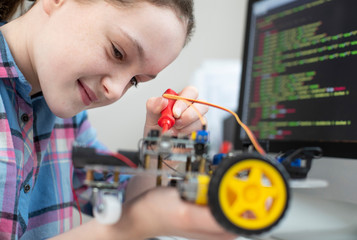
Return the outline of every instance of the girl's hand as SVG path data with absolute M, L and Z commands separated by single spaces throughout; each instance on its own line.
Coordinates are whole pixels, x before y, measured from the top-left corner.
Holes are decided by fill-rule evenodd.
M 131 228 L 130 230 L 136 233 L 141 237 L 131 239 L 140 239 L 158 236 L 178 236 L 191 239 L 214 240 L 218 239 L 223 240 L 232 240 L 237 238 L 237 236 L 228 232 L 219 225 L 212 215 L 208 207 L 194 204 L 182 200 L 178 193 L 177 189 L 168 187 L 159 187 L 152 189 L 124 204 L 124 215 L 116 227 L 117 232 L 122 228 L 126 229 Z M 130 212 L 132 222 L 130 227 L 123 224 L 126 220 L 126 214 Z
M 171 134 L 176 136 L 180 134 L 184 135 L 188 135 L 193 131 L 200 129 L 202 126 L 199 116 L 192 106 L 187 105 L 184 101 L 177 100 L 173 107 L 173 113 L 176 120 L 175 125 L 169 130 Z M 161 130 L 161 129 L 157 122 L 161 115 L 160 114 L 163 109 L 168 105 L 168 99 L 162 97 L 155 97 L 148 99 L 146 106 L 147 110 L 146 120 L 144 132 L 144 136 L 147 136 L 148 132 L 153 129 Z M 187 86 L 177 95 L 189 98 L 197 99 L 198 95 L 197 89 L 191 86 Z M 208 107 L 204 105 L 195 103 L 194 105 L 202 116 L 208 111 Z
M 112 225 L 104 225 L 99 223 L 94 219 L 53 238 L 53 240 L 68 239 L 86 239 L 90 240 L 103 239 L 120 239 L 141 240 L 158 236 L 178 236 L 190 239 L 215 240 L 232 240 L 238 237 L 223 229 L 216 221 L 213 217 L 208 207 L 189 203 L 181 199 L 177 189 L 169 187 L 157 187 L 146 192 L 124 203 L 122 215 L 119 221 Z

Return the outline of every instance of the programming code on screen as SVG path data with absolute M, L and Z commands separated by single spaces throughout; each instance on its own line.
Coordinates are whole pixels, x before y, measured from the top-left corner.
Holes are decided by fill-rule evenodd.
M 253 131 L 259 139 L 290 140 L 311 140 L 356 141 L 357 137 L 357 16 L 357 0 L 316 0 L 314 1 L 295 1 L 264 11 L 257 11 L 252 15 L 250 29 L 250 43 L 245 81 L 244 108 L 242 114 L 242 119 Z M 243 138 L 245 133 L 241 133 Z

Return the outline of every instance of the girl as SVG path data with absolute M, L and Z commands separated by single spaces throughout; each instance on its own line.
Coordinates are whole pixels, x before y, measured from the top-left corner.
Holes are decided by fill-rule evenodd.
M 122 217 L 116 224 L 108 226 L 99 224 L 94 220 L 71 230 L 73 196 L 71 190 L 72 181 L 76 190 L 81 190 L 82 174 L 78 172 L 73 173 L 71 159 L 71 147 L 74 141 L 101 149 L 89 124 L 85 110 L 110 104 L 120 99 L 130 87 L 151 80 L 177 57 L 189 38 L 193 29 L 192 0 L 38 0 L 26 14 L 3 25 L 0 29 L 0 162 L 0 239 L 40 239 L 53 237 L 59 239 L 141 239 L 161 235 L 176 235 L 206 239 L 226 239 L 234 237 L 220 228 L 212 218 L 208 209 L 181 201 L 176 189 L 156 188 L 139 195 L 124 204 Z M 188 133 L 200 125 L 194 111 L 178 101 L 174 107 L 175 117 L 180 119 L 174 129 L 174 133 Z M 158 128 L 157 123 L 161 111 L 167 104 L 167 100 L 160 97 L 148 99 L 145 132 L 153 128 Z M 8 20 L 21 1 L 1 1 L 0 6 L 2 20 Z M 189 87 L 180 92 L 182 96 L 196 98 L 198 94 L 195 89 Z M 204 107 L 196 106 L 203 114 L 208 110 Z

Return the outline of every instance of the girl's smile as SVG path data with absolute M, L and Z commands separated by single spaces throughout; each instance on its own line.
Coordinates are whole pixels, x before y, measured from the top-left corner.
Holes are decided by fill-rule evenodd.
M 84 83 L 83 83 L 79 80 L 78 79 L 78 84 L 79 90 L 82 100 L 84 104 L 84 105 L 88 106 L 92 103 L 96 102 L 98 99 L 95 93 Z

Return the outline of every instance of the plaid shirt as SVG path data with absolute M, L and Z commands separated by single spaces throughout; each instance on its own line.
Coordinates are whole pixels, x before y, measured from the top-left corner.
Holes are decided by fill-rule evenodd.
M 55 116 L 49 109 L 41 93 L 30 97 L 31 87 L 17 67 L 4 38 L 0 32 L 0 239 L 42 239 L 51 237 L 66 231 L 72 227 L 73 203 L 73 196 L 71 188 L 72 180 L 76 183 L 74 188 L 80 187 L 84 175 L 77 173 L 73 174 L 73 167 L 71 159 L 71 149 L 74 141 L 91 146 L 102 147 L 96 140 L 94 130 L 90 127 L 85 111 L 69 119 L 61 119 Z

